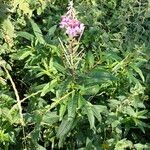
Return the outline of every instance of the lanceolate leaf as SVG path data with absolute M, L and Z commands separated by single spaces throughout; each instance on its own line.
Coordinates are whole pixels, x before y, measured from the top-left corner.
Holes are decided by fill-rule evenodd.
M 80 109 L 85 106 L 86 102 L 86 100 L 80 95 L 79 94 L 78 101 L 78 109 Z
M 45 85 L 42 91 L 41 96 L 43 96 L 52 90 L 54 90 L 52 89 L 56 86 L 57 82 L 57 79 L 55 79 Z
M 89 103 L 87 103 L 84 107 L 86 115 L 87 114 L 90 125 L 90 129 L 94 129 L 95 127 L 95 120 L 94 113 L 92 109 L 92 105 Z
M 87 59 L 89 66 L 89 68 L 93 67 L 94 63 L 94 56 L 91 51 L 88 51 L 87 55 Z
M 144 83 L 145 79 L 142 72 L 136 65 L 130 64 L 130 65 L 134 70 L 134 71 L 138 73 Z
M 116 77 L 110 73 L 106 71 L 99 69 L 94 69 L 92 70 L 88 73 L 80 75 L 79 78 L 79 82 L 82 84 L 87 85 L 91 85 L 100 84 L 111 81 L 115 81 L 116 79 Z
M 67 108 L 68 106 L 68 119 L 74 119 L 76 114 L 77 104 L 78 100 L 77 102 L 78 98 L 78 97 L 76 94 L 75 96 L 73 92 L 73 95 L 69 97 L 68 104 Z
M 100 123 L 102 118 L 103 117 L 101 117 L 99 109 L 96 109 L 98 108 L 93 105 L 92 110 L 94 114 L 94 115 L 97 119 Z
M 71 131 L 73 124 L 74 120 L 73 119 L 69 119 L 68 121 L 68 116 L 66 115 L 62 121 L 58 129 L 57 133 L 57 137 L 61 139 L 65 138 L 65 136 L 69 133 L 67 132 Z
M 40 44 L 44 44 L 45 42 L 43 35 L 38 25 L 32 20 L 31 19 L 31 24 L 35 35 L 38 40 L 38 41 Z
M 65 114 L 67 106 L 67 102 L 66 104 L 67 101 L 65 101 L 60 105 L 59 114 L 59 120 L 62 120 Z
M 55 61 L 53 65 L 54 65 L 55 68 L 59 71 L 63 73 L 66 72 L 66 69 L 61 65 Z
M 20 49 L 16 52 L 18 53 L 11 54 L 13 55 L 11 57 L 16 60 L 22 60 L 32 55 L 33 55 L 31 48 L 26 48 L 22 49 Z
M 33 41 L 34 37 L 33 35 L 27 32 L 25 32 L 21 31 L 17 33 L 17 36 L 19 36 L 24 38 L 30 41 Z
M 57 25 L 55 25 L 51 27 L 48 32 L 48 36 L 49 36 L 53 35 L 57 27 Z

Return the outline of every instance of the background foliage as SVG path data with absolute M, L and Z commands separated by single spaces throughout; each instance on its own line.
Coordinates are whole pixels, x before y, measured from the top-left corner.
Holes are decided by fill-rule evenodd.
M 0 0 L 0 94 L 0 149 L 4 150 L 23 149 L 41 150 L 50 149 L 60 149 L 99 150 L 104 149 L 108 150 L 135 149 L 141 150 L 150 148 L 150 125 L 149 127 L 150 107 L 149 99 L 150 87 L 150 42 L 150 2 L 147 0 L 74 0 L 75 9 L 79 12 L 78 17 L 86 26 L 83 36 L 79 45 L 79 50 L 83 50 L 84 55 L 76 71 L 75 77 L 73 77 L 69 70 L 63 63 L 63 58 L 62 49 L 59 38 L 66 44 L 67 37 L 59 27 L 60 18 L 66 11 L 68 0 Z

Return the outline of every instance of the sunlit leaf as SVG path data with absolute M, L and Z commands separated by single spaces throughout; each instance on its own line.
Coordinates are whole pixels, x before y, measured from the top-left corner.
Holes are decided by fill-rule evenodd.
M 19 31 L 21 32 L 17 32 L 17 36 L 22 37 L 30 41 L 33 41 L 34 37 L 33 35 L 27 32 Z
M 30 20 L 32 27 L 33 30 L 35 35 L 38 40 L 38 41 L 40 44 L 44 44 L 45 42 L 44 37 L 43 39 L 43 35 L 40 28 L 39 27 L 33 20 Z

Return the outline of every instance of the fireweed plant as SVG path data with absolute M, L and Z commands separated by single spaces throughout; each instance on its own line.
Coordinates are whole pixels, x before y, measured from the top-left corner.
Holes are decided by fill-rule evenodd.
M 73 6 L 73 2 L 72 0 L 69 4 L 67 13 L 60 18 L 62 18 L 60 24 L 60 28 L 64 29 L 66 33 L 68 36 L 68 45 L 64 45 L 60 39 L 59 39 L 63 49 L 64 54 L 66 61 L 64 63 L 70 68 L 72 75 L 74 75 L 79 63 L 84 55 L 83 53 L 82 55 L 83 50 L 82 49 L 79 53 L 78 50 L 78 48 L 80 40 L 85 28 L 84 24 L 80 22 L 77 18 L 77 14 L 76 11 Z
M 32 1 L 6 0 L 0 2 L 0 37 L 0 150 L 53 150 L 57 149 L 74 150 L 123 150 L 127 149 L 132 150 L 150 149 L 150 119 L 149 103 L 150 83 L 149 51 L 150 43 L 149 4 L 148 0 L 76 0 L 76 11 L 72 1 L 70 2 L 65 15 L 63 10 L 66 9 L 68 0 L 36 0 Z M 80 14 L 82 19 L 78 19 Z

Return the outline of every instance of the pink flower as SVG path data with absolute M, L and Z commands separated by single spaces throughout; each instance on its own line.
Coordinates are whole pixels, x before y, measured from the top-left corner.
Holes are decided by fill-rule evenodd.
M 76 28 L 75 27 L 80 25 L 79 21 L 76 19 L 70 19 L 68 23 L 70 27 L 71 26 L 72 28 Z
M 63 28 L 67 26 L 70 20 L 69 21 L 69 17 L 65 16 L 62 16 L 62 19 L 60 23 L 60 28 Z
M 75 18 L 76 19 L 71 19 L 67 16 L 62 16 L 62 19 L 60 23 L 60 28 L 65 28 L 66 30 L 66 32 L 69 36 L 74 37 L 78 36 L 79 35 L 83 32 L 84 28 L 85 28 L 83 23 L 81 23 Z
M 76 18 L 76 14 L 74 9 L 73 7 L 73 3 L 70 2 L 68 9 L 68 12 L 66 13 L 67 14 L 61 17 L 60 28 L 64 28 L 66 31 L 66 35 L 67 33 L 70 37 L 74 37 L 79 36 L 83 32 L 85 27 L 83 23 L 79 23 L 81 22 Z
M 76 12 L 74 8 L 73 7 L 73 2 L 71 1 L 68 8 L 68 12 L 66 13 L 67 14 L 61 17 L 60 28 L 64 28 L 66 31 L 66 35 L 67 33 L 70 37 L 74 38 L 72 37 L 80 36 L 84 30 L 85 27 L 83 23 L 79 23 L 81 22 L 76 18 Z
M 67 27 L 66 32 L 69 36 L 74 37 L 76 37 L 77 36 L 77 32 L 76 32 L 75 28 Z

